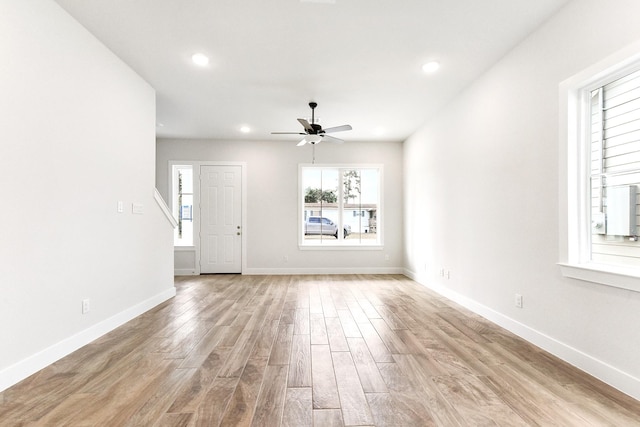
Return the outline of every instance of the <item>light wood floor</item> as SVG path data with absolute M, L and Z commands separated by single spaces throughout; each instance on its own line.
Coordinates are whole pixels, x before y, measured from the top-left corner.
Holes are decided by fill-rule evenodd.
M 505 331 L 401 276 L 254 276 L 225 275 L 176 278 L 177 296 L 0 394 L 0 426 L 38 425 L 139 426 L 279 426 L 523 426 L 640 426 L 640 402 L 634 400 Z

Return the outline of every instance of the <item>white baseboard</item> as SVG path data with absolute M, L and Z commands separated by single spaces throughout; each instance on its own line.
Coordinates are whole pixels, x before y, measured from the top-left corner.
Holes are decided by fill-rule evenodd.
M 539 331 L 532 328 L 447 288 L 431 282 L 412 271 L 405 269 L 404 273 L 407 277 L 496 324 L 556 356 L 585 372 L 640 401 L 640 380 L 612 366 Z
M 331 268 L 326 268 L 248 268 L 243 270 L 243 274 L 248 275 L 318 275 L 365 274 L 404 274 L 404 269 L 400 267 L 362 268 Z
M 188 269 L 174 269 L 174 276 L 184 276 L 196 275 L 200 274 L 193 269 L 186 268 Z
M 164 291 L 84 330 L 57 343 L 15 364 L 0 371 L 0 392 L 14 385 L 33 374 L 120 326 L 176 295 L 175 286 Z

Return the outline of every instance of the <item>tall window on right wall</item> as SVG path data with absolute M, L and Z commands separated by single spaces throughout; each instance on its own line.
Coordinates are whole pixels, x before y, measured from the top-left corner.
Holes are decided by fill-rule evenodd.
M 588 91 L 589 105 L 589 122 L 590 168 L 589 179 L 590 183 L 591 227 L 590 258 L 593 263 L 627 267 L 640 267 L 640 247 L 638 225 L 638 189 L 640 189 L 640 69 L 622 76 L 613 78 Z
M 559 256 L 558 265 L 563 276 L 589 283 L 604 285 L 640 292 L 640 216 L 640 40 L 606 57 L 559 83 L 559 197 Z

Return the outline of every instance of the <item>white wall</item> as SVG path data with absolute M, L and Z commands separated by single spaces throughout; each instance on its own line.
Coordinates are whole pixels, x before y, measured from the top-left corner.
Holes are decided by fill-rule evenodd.
M 559 176 L 559 83 L 585 68 L 640 38 L 640 3 L 634 0 L 582 0 L 572 2 L 499 62 L 407 141 L 404 148 L 405 192 L 405 240 L 407 273 L 418 280 L 503 325 L 640 399 L 640 293 L 562 278 L 558 267 L 559 225 Z M 524 295 L 524 309 L 515 308 L 515 293 Z M 448 280 L 439 275 L 442 267 L 452 273 Z
M 235 141 L 181 140 L 159 139 L 157 145 L 156 186 L 168 201 L 168 161 L 223 161 L 246 162 L 247 172 L 247 188 L 246 269 L 245 274 L 320 273 L 330 272 L 339 273 L 390 273 L 402 271 L 402 143 L 367 143 L 350 141 L 341 145 L 322 143 L 316 147 L 316 163 L 372 163 L 384 165 L 384 250 L 352 250 L 348 251 L 302 250 L 298 248 L 297 220 L 298 208 L 298 164 L 312 162 L 312 146 L 296 147 L 296 141 L 274 141 L 267 138 L 263 141 Z
M 0 161 L 1 205 L 0 276 L 0 390 L 174 294 L 172 271 L 172 229 L 153 199 L 155 167 L 155 95 L 153 90 L 51 0 L 3 0 L 0 4 L 0 107 L 1 126 Z M 144 215 L 132 215 L 130 206 L 133 202 L 144 204 Z M 91 300 L 91 312 L 82 315 L 80 302 L 86 298 Z M 124 201 L 125 213 L 117 213 L 118 200 Z

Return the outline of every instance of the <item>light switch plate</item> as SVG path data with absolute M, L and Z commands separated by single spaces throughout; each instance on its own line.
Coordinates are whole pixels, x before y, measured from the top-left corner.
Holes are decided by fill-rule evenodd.
M 143 214 L 144 212 L 144 208 L 143 204 L 137 203 L 132 203 L 132 213 L 135 214 Z

